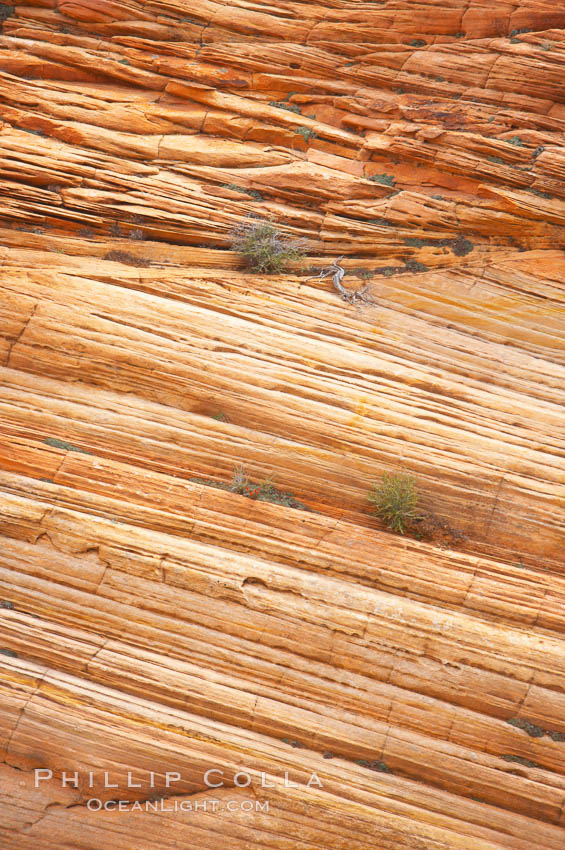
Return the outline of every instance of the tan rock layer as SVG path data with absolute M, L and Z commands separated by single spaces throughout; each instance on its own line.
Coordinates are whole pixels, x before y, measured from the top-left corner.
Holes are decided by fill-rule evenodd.
M 229 848 L 526 850 L 563 847 L 565 808 L 563 324 L 565 11 L 549 0 L 352 3 L 149 2 L 45 0 L 33 6 L 0 6 L 0 692 L 1 705 L 0 832 L 2 846 L 13 850 Z M 96 789 L 61 787 L 61 771 L 109 770 L 113 778 L 157 774 L 157 788 L 126 795 L 202 803 L 204 769 L 250 770 L 252 787 L 216 789 L 214 797 L 270 804 L 270 809 L 91 813 L 85 803 Z M 384 470 L 412 471 L 443 535 L 428 543 L 392 535 L 367 513 L 366 491 Z M 232 228 L 254 215 L 273 217 L 286 234 L 308 238 L 310 256 L 284 276 L 250 276 L 230 248 Z M 202 484 L 203 477 L 227 482 L 240 462 L 254 482 L 270 475 L 311 509 L 306 512 L 256 501 Z M 328 281 L 304 280 L 340 253 L 349 288 L 369 284 L 375 306 L 358 310 L 340 301 Z M 51 767 L 55 780 L 34 789 L 33 767 Z M 172 793 L 164 772 L 179 769 L 185 780 Z M 323 790 L 305 785 L 312 770 L 323 778 Z M 276 787 L 261 788 L 262 770 Z M 299 787 L 284 787 L 285 770 Z

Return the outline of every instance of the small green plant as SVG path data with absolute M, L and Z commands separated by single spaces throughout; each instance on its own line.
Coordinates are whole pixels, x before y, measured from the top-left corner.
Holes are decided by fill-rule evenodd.
M 519 136 L 515 135 L 509 139 L 505 140 L 511 145 L 523 147 L 524 143 L 522 139 Z
M 403 534 L 408 521 L 416 519 L 420 516 L 416 510 L 418 499 L 418 491 L 414 477 L 406 473 L 384 473 L 380 482 L 376 483 L 368 496 L 369 502 L 374 506 L 373 511 L 383 520 L 387 527 L 396 532 Z
M 242 194 L 246 194 L 258 201 L 264 201 L 263 195 L 259 191 L 251 189 L 246 188 L 237 184 L 229 183 L 231 184 L 222 184 L 222 188 L 238 192 Z
M 351 270 L 354 275 L 358 278 L 364 280 L 368 280 L 373 278 L 373 271 L 368 268 L 363 267 Z
M 305 511 L 312 510 L 303 503 L 295 498 L 293 494 L 287 491 L 283 491 L 274 486 L 271 476 L 257 484 L 251 482 L 243 466 L 239 465 L 234 468 L 233 476 L 230 482 L 225 482 L 217 480 L 197 477 L 190 477 L 190 481 L 241 495 L 254 500 L 267 502 Z
M 268 104 L 271 106 L 286 110 L 297 114 L 301 114 L 301 109 L 299 106 L 282 101 L 278 102 L 277 101 L 273 101 Z
M 127 265 L 139 267 L 150 267 L 150 262 L 143 258 L 134 256 L 128 252 L 121 250 L 113 250 L 108 252 L 104 255 L 104 259 L 109 261 L 118 262 Z
M 304 138 L 306 142 L 313 138 L 318 138 L 318 135 L 314 131 L 307 127 L 301 126 L 295 130 L 295 133 L 300 135 Z
M 242 223 L 232 233 L 232 248 L 241 254 L 250 270 L 257 273 L 276 274 L 284 270 L 290 263 L 298 261 L 304 257 L 307 244 L 306 240 L 289 238 L 284 236 L 270 220 L 253 220 Z
M 394 177 L 386 173 L 380 174 L 375 174 L 369 177 L 368 179 L 374 182 L 378 182 L 378 183 L 392 187 L 394 186 Z

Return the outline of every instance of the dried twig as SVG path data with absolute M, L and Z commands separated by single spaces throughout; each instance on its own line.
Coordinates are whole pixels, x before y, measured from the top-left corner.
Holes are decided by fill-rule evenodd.
M 360 290 L 354 291 L 346 289 L 341 282 L 345 274 L 345 269 L 339 263 L 343 256 L 339 256 L 330 266 L 321 269 L 319 274 L 306 278 L 304 282 L 315 278 L 321 280 L 331 276 L 332 278 L 334 287 L 344 301 L 353 304 L 360 302 L 371 304 L 375 303 L 370 295 L 365 294 L 369 286 L 368 284 Z

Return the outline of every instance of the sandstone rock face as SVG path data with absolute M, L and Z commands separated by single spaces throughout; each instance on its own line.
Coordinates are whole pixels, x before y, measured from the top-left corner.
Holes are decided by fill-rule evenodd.
M 225 850 L 501 850 L 559 850 L 565 843 L 565 468 L 564 463 L 565 7 L 553 0 L 406 0 L 254 3 L 34 0 L 25 6 L 0 5 L 0 704 L 0 844 L 10 850 Z M 231 230 L 250 216 L 273 218 L 285 234 L 308 239 L 309 257 L 283 275 L 251 275 L 231 248 Z M 390 533 L 367 510 L 367 489 L 385 470 L 415 474 L 424 510 L 435 516 L 429 536 L 419 540 Z M 309 510 L 245 497 L 224 489 L 240 463 L 253 483 L 269 477 Z M 349 289 L 369 285 L 373 305 L 348 305 L 316 271 L 341 255 Z M 209 769 L 222 770 L 223 786 L 210 789 L 204 777 Z

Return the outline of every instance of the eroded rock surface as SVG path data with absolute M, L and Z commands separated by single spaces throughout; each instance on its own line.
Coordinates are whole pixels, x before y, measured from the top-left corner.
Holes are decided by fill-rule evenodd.
M 250 848 L 389 850 L 560 850 L 565 836 L 565 473 L 564 465 L 565 9 L 549 0 L 407 0 L 259 3 L 34 0 L 25 6 L 0 5 L 0 698 L 0 837 L 8 850 Z M 273 218 L 287 235 L 309 239 L 308 258 L 281 276 L 249 274 L 231 248 L 231 230 L 250 216 Z M 391 534 L 367 512 L 366 492 L 383 471 L 412 471 L 433 521 L 423 541 Z M 268 477 L 310 510 L 258 501 L 204 483 L 229 481 L 239 463 L 254 482 Z M 374 305 L 350 306 L 315 272 L 340 255 L 352 290 L 368 284 Z M 169 802 L 165 811 L 89 811 L 91 798 Z M 209 792 L 202 778 L 210 767 L 224 771 L 226 787 Z M 53 780 L 33 787 L 37 767 L 53 770 Z M 80 773 L 79 787 L 61 786 L 62 771 Z M 233 785 L 238 769 L 252 777 L 248 789 Z M 143 786 L 122 792 L 129 771 Z M 210 798 L 221 800 L 215 813 L 197 805 Z M 166 771 L 182 774 L 174 788 L 166 786 Z M 121 791 L 102 787 L 103 770 Z M 322 786 L 306 785 L 314 771 Z

